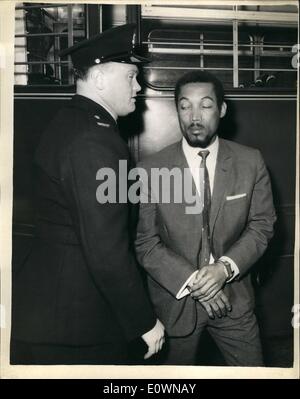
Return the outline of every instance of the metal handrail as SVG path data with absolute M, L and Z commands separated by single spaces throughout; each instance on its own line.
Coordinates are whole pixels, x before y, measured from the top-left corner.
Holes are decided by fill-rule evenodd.
M 66 3 L 61 4 L 57 3 L 54 3 L 50 4 L 45 4 L 41 5 L 41 4 L 36 5 L 24 6 L 19 6 L 15 7 L 16 10 L 20 10 L 35 9 L 53 8 L 61 7 L 65 7 L 69 5 L 70 4 L 64 4 Z
M 233 50 L 215 50 L 209 49 L 211 50 L 193 49 L 181 49 L 183 48 L 178 49 L 174 48 L 166 49 L 168 48 L 159 48 L 155 49 L 151 48 L 147 51 L 150 53 L 157 54 L 174 54 L 197 55 L 201 55 L 232 56 L 233 54 Z M 265 51 L 259 54 L 265 57 L 271 56 L 286 57 L 293 55 L 292 51 L 287 51 L 283 52 L 277 51 Z M 247 55 L 248 56 L 254 56 L 253 52 L 248 50 L 238 50 L 236 54 L 243 56 Z
M 34 64 L 32 65 L 38 64 L 36 65 L 43 64 L 69 64 L 69 61 L 26 61 L 22 62 L 14 62 L 14 65 L 29 65 Z
M 15 36 L 16 38 L 25 37 L 41 37 L 48 36 L 46 37 L 53 36 L 67 36 L 68 34 L 67 32 L 63 32 L 61 33 L 34 33 L 16 34 Z
M 182 45 L 199 47 L 201 45 L 205 47 L 206 46 L 221 47 L 233 47 L 232 43 L 226 44 L 228 43 L 218 43 L 198 42 L 197 43 L 191 42 L 163 42 L 147 41 L 143 41 L 142 44 L 145 45 Z M 267 45 L 263 43 L 259 44 L 252 44 L 238 43 L 239 47 L 250 47 L 271 48 L 288 48 L 293 46 L 290 44 L 273 44 L 275 45 L 269 44 Z
M 147 69 L 166 70 L 210 70 L 231 71 L 235 68 L 231 67 L 188 67 L 182 66 L 178 67 L 166 66 L 168 67 L 160 66 L 144 66 L 143 69 Z M 270 68 L 239 68 L 239 71 L 256 71 L 254 70 L 265 72 L 297 72 L 297 69 L 277 68 L 278 69 Z
M 154 67 L 148 66 L 144 66 L 143 69 L 147 69 L 166 70 L 222 70 L 227 71 L 225 70 L 231 71 L 234 69 L 230 67 L 184 67 L 186 66 L 174 67 L 169 66 L 167 67 L 158 67 L 152 66 Z

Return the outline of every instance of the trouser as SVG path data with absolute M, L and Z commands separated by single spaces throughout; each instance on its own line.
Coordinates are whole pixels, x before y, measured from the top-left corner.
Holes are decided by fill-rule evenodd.
M 201 350 L 201 346 L 198 348 L 201 335 L 205 327 L 222 353 L 227 365 L 232 366 L 263 366 L 262 352 L 258 326 L 254 312 L 250 310 L 244 314 L 237 318 L 230 318 L 230 312 L 227 316 L 220 318 L 210 319 L 200 304 L 197 304 L 197 323 L 193 333 L 185 337 L 168 337 L 166 347 L 160 357 L 160 364 L 171 365 L 193 365 L 197 364 L 197 355 Z
M 83 365 L 99 365 L 112 364 L 117 365 L 128 364 L 128 354 L 127 347 L 124 343 L 118 342 L 110 342 L 99 345 L 87 346 L 74 346 L 62 345 L 40 344 L 29 343 L 15 340 L 11 340 L 11 364 L 36 365 L 57 365 L 61 364 L 68 365 L 74 364 Z

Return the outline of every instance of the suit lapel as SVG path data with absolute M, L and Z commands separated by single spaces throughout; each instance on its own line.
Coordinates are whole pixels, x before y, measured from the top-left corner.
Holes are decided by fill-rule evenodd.
M 211 205 L 210 226 L 210 232 L 213 233 L 213 231 L 217 217 L 223 202 L 226 188 L 230 186 L 232 163 L 232 157 L 230 148 L 227 146 L 226 141 L 219 139 L 219 148 L 217 158 L 214 182 L 214 187 Z M 189 224 L 189 228 L 195 233 L 201 230 L 201 220 L 200 215 L 189 215 L 193 217 L 186 217 L 185 209 L 188 204 L 186 204 L 183 197 L 183 201 L 181 205 L 182 209 L 179 215 L 175 207 L 174 211 L 177 218 L 184 216 L 183 225 Z M 180 140 L 174 148 L 174 157 L 170 164 L 173 167 L 179 167 L 183 171 L 184 168 L 190 169 L 182 149 L 182 143 Z M 193 180 L 193 194 L 198 193 Z M 176 204 L 177 206 L 181 204 Z
M 189 166 L 183 151 L 182 146 L 182 140 L 177 143 L 177 144 L 175 148 L 174 155 L 174 157 L 172 161 L 172 167 L 177 167 L 181 169 L 183 174 L 185 168 L 186 170 L 189 175 L 192 182 L 192 194 L 194 195 L 198 195 L 194 180 L 192 177 Z M 184 206 L 189 205 L 187 206 L 192 205 L 186 203 L 183 196 L 183 202 Z
M 221 205 L 223 204 L 225 190 L 229 185 L 231 172 L 232 162 L 231 152 L 226 143 L 226 142 L 219 138 L 219 146 L 215 173 L 213 194 L 212 199 L 211 205 L 210 226 L 210 230 L 212 234 L 214 227 Z
M 182 145 L 182 140 L 180 140 L 180 141 L 176 143 L 174 150 L 174 157 L 171 161 L 173 167 L 178 167 L 183 169 L 184 168 L 188 168 L 188 164 L 183 152 Z
M 184 188 L 182 191 L 182 200 L 181 204 L 170 204 L 174 211 L 173 216 L 178 220 L 182 220 L 181 225 L 186 227 L 184 227 L 191 236 L 197 237 L 195 241 L 199 242 L 199 238 L 201 230 L 201 219 L 200 214 L 186 214 L 187 207 L 193 207 L 195 204 L 190 204 L 185 201 L 184 194 Z M 192 192 L 193 196 L 198 195 L 196 187 L 190 171 L 189 166 L 183 151 L 182 146 L 182 141 L 179 141 L 174 149 L 174 156 L 171 162 L 171 168 L 173 167 L 180 168 L 184 175 L 184 169 L 186 169 L 186 173 L 190 173 L 190 178 L 192 182 Z M 175 187 L 170 187 L 172 191 Z

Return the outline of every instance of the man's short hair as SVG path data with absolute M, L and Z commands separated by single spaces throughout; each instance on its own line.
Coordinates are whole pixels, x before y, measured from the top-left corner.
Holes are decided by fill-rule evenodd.
M 88 78 L 91 71 L 95 68 L 103 70 L 112 70 L 120 63 L 110 62 L 106 62 L 106 63 L 94 65 L 86 67 L 75 68 L 73 69 L 76 82 L 77 80 L 81 80 L 86 81 Z
M 191 83 L 212 83 L 216 95 L 218 108 L 220 109 L 222 104 L 224 100 L 224 91 L 223 86 L 220 80 L 212 74 L 206 71 L 200 71 L 192 71 L 185 74 L 177 81 L 175 88 L 175 98 L 176 108 L 178 105 L 178 98 L 181 88 L 185 85 Z
M 79 68 L 74 68 L 73 71 L 75 79 L 76 82 L 78 79 L 83 80 L 83 81 L 87 79 L 88 75 L 88 74 L 90 67 L 83 67 Z

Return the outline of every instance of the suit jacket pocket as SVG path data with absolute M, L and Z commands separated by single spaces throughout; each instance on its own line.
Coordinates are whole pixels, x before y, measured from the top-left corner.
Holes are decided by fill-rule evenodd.
M 227 196 L 225 202 L 225 206 L 237 206 L 245 204 L 247 204 L 248 200 L 248 196 L 246 195 L 244 196 Z
M 249 203 L 248 196 L 247 196 L 224 202 L 223 208 L 219 215 L 218 226 L 221 222 L 221 224 L 224 236 L 224 226 L 226 226 L 226 235 L 227 239 L 232 236 L 237 237 L 245 226 L 247 222 L 249 211 Z M 218 230 L 217 225 L 215 230 Z

